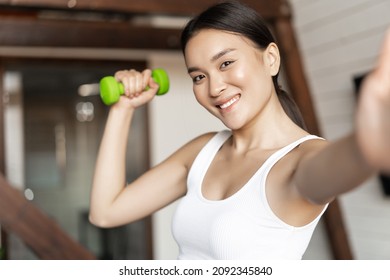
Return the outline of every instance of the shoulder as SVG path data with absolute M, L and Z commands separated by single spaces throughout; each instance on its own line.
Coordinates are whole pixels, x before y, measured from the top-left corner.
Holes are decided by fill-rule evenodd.
M 292 141 L 289 145 L 285 146 L 286 150 L 284 156 L 278 161 L 278 165 L 286 167 L 287 166 L 290 171 L 293 172 L 302 160 L 315 154 L 320 151 L 328 145 L 328 141 L 323 138 L 319 137 L 315 135 L 306 134 L 302 134 L 302 135 L 296 138 L 296 140 Z
M 175 152 L 173 156 L 181 161 L 189 168 L 192 164 L 196 157 L 202 149 L 212 138 L 218 134 L 218 132 L 208 132 L 203 134 L 202 134 L 191 140 L 185 144 L 176 152 Z
M 186 144 L 185 144 L 183 148 L 187 151 L 185 152 L 189 152 L 192 154 L 193 154 L 197 155 L 204 146 L 213 138 L 218 134 L 223 133 L 221 132 L 207 132 L 193 139 Z
M 293 147 L 291 147 L 286 155 L 283 156 L 275 166 L 279 174 L 283 169 L 283 172 L 286 176 L 286 178 L 290 178 L 297 170 L 300 167 L 301 163 L 310 158 L 319 152 L 327 146 L 329 142 L 322 138 L 312 135 L 307 134 L 292 143 Z
M 203 134 L 202 134 L 191 140 L 186 144 L 185 145 L 184 147 L 192 149 L 197 149 L 201 148 L 215 136 L 220 132 L 208 132 Z
M 298 147 L 298 151 L 301 159 L 308 157 L 315 154 L 320 151 L 324 148 L 329 145 L 329 142 L 323 138 L 313 135 L 308 135 L 304 137 L 306 138 Z

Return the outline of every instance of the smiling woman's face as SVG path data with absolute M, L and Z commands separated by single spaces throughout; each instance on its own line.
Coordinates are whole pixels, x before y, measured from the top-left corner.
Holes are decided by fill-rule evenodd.
M 272 43 L 265 49 L 259 49 L 247 38 L 234 34 L 212 29 L 203 29 L 189 40 L 185 50 L 185 59 L 189 75 L 193 81 L 193 91 L 198 102 L 211 113 L 220 119 L 229 129 L 238 129 L 256 120 L 266 106 L 275 95 L 275 91 L 272 80 L 272 76 L 277 74 L 279 69 L 279 53 L 276 45 Z

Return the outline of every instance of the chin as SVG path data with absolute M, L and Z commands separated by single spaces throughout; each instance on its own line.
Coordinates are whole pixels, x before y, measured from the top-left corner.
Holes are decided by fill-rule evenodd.
M 238 130 L 242 128 L 244 126 L 242 122 L 234 121 L 229 121 L 231 122 L 226 121 L 222 121 L 223 123 L 228 129 L 233 130 Z

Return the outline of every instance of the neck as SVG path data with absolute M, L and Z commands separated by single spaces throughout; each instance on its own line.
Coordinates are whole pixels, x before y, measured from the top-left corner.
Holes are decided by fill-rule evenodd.
M 279 106 L 269 107 L 267 108 L 267 112 L 263 112 L 253 121 L 238 129 L 232 130 L 233 137 L 231 142 L 232 148 L 237 151 L 246 152 L 255 149 L 263 149 L 268 150 L 282 147 L 307 134 L 307 132 L 302 129 L 293 122 L 287 115 L 280 104 L 278 102 Z

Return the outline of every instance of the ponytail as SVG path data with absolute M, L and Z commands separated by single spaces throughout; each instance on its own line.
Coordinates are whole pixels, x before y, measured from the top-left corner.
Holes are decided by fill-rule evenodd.
M 279 100 L 284 110 L 291 120 L 296 124 L 303 129 L 307 131 L 307 127 L 301 113 L 299 108 L 294 100 L 290 94 L 285 91 L 277 84 L 277 80 L 275 79 L 274 79 L 274 83 L 276 92 Z

